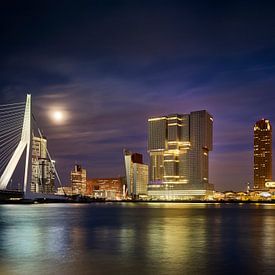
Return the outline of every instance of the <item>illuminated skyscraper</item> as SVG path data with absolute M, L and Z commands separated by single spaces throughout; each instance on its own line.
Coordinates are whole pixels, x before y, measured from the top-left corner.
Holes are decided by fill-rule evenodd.
M 127 187 L 128 195 L 129 195 L 134 198 L 137 198 L 142 195 L 147 195 L 148 181 L 148 165 L 144 164 L 143 163 L 143 159 L 142 154 L 134 153 L 133 154 L 129 151 L 128 150 L 124 150 L 125 169 L 126 175 Z
M 75 195 L 80 195 L 84 196 L 86 194 L 87 186 L 87 176 L 86 169 L 84 169 L 79 165 L 76 164 L 74 167 L 74 170 L 71 171 L 71 176 L 72 194 Z
M 272 180 L 272 127 L 270 121 L 266 119 L 261 119 L 255 123 L 254 128 L 254 188 L 261 189 L 265 189 L 265 182 Z
M 177 114 L 159 117 L 149 118 L 148 123 L 148 151 L 150 156 L 149 185 L 148 194 L 154 197 L 164 199 L 182 199 L 188 197 L 200 196 L 202 197 L 206 195 L 207 191 L 211 189 L 209 182 L 208 162 L 209 153 L 212 149 L 212 130 L 213 118 L 205 111 L 196 111 L 189 114 Z
M 54 193 L 54 181 L 55 175 L 54 168 L 55 162 L 49 159 L 47 153 L 47 139 L 33 136 L 32 143 L 32 175 L 31 190 L 32 192 L 47 193 Z

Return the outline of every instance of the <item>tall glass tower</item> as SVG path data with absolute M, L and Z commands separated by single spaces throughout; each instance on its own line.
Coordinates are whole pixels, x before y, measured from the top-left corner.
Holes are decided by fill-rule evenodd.
M 148 194 L 159 199 L 182 199 L 187 197 L 202 196 L 206 196 L 206 190 L 210 190 L 208 165 L 209 159 L 209 152 L 212 151 L 212 138 L 213 118 L 206 110 L 201 111 L 196 111 L 189 114 L 176 114 L 165 116 L 148 118 L 148 151 L 150 158 L 149 181 Z
M 270 121 L 266 119 L 261 119 L 255 123 L 254 128 L 254 188 L 259 189 L 265 189 L 265 183 L 272 180 L 272 127 Z

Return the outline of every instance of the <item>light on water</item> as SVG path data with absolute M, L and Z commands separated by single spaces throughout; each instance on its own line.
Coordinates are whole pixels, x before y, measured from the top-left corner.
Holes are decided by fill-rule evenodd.
M 162 204 L 154 203 L 130 204 L 102 204 L 78 205 L 62 204 L 18 206 L 0 205 L 0 274 L 144 274 L 221 274 L 225 271 L 230 272 L 241 270 L 246 272 L 271 273 L 275 266 L 274 260 L 275 256 L 275 205 L 239 205 L 230 204 L 226 205 L 206 204 Z

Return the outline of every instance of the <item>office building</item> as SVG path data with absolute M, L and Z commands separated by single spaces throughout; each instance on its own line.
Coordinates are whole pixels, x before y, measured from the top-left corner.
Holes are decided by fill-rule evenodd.
M 54 167 L 55 163 L 54 161 L 48 158 L 47 149 L 47 139 L 43 137 L 44 138 L 33 136 L 32 143 L 32 175 L 31 188 L 31 192 L 40 193 L 54 193 L 54 187 L 55 171 Z
M 143 162 L 143 158 L 142 154 L 136 153 L 132 153 L 128 150 L 124 150 L 125 170 L 127 186 L 127 192 L 128 196 L 135 199 L 147 195 L 148 181 L 148 165 L 144 164 Z
M 265 183 L 272 181 L 272 127 L 270 121 L 266 119 L 261 119 L 255 123 L 254 128 L 254 189 L 265 189 Z
M 196 111 L 189 114 L 176 114 L 158 117 L 153 117 L 148 119 L 148 151 L 150 158 L 149 180 L 148 193 L 152 198 L 163 199 L 176 199 L 203 198 L 213 191 L 213 187 L 209 182 L 209 152 L 212 151 L 212 138 L 213 118 L 206 110 L 201 111 Z
M 86 169 L 82 169 L 81 165 L 76 164 L 71 172 L 71 178 L 72 194 L 75 195 L 79 195 L 83 196 L 86 194 L 87 184 L 87 176 Z

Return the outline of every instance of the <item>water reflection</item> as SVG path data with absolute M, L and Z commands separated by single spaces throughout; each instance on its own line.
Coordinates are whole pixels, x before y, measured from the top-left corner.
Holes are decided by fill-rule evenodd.
M 221 274 L 239 271 L 250 273 L 268 273 L 274 271 L 275 245 L 275 218 L 274 214 L 275 206 L 271 205 L 262 205 L 178 204 L 102 204 L 80 205 L 44 205 L 14 206 L 4 205 L 0 206 L 0 274 L 92 274 L 144 274 Z
M 271 210 L 263 217 L 262 230 L 262 240 L 260 244 L 261 250 L 260 256 L 261 255 L 262 255 L 263 263 L 264 266 L 271 266 L 274 264 L 275 254 L 275 216 L 273 212 L 275 210 Z

